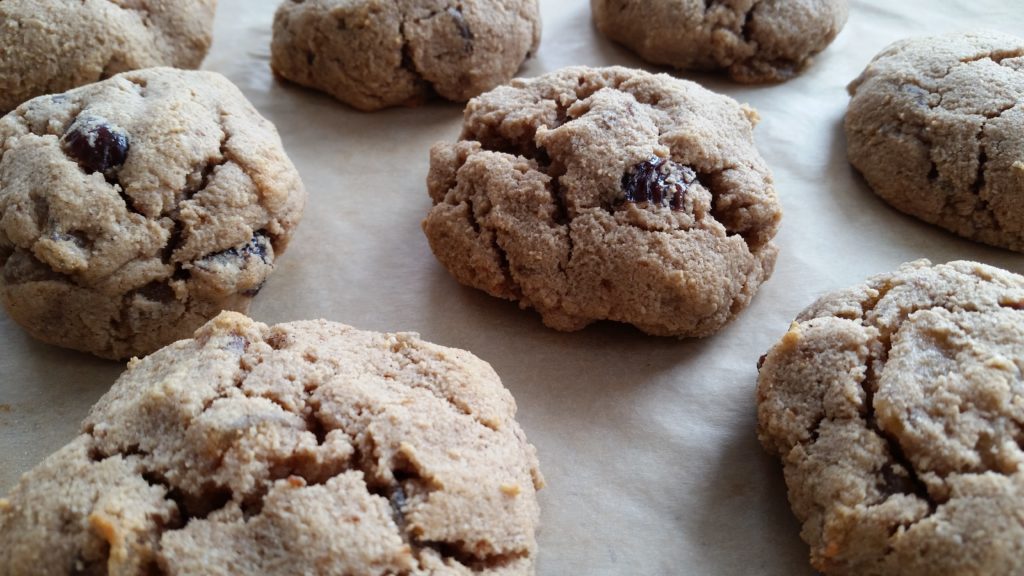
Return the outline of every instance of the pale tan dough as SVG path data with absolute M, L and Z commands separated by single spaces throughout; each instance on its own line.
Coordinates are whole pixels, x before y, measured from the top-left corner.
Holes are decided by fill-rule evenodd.
M 826 295 L 800 314 L 785 336 L 761 359 L 758 393 L 759 438 L 767 450 L 782 459 L 793 511 L 803 525 L 801 536 L 811 547 L 811 564 L 825 575 L 873 576 L 966 575 L 1013 576 L 1024 573 L 1024 295 L 1024 277 L 983 264 L 962 261 L 933 266 L 923 259 L 855 287 Z
M 321 90 L 356 108 L 370 111 L 392 106 L 416 104 L 435 94 L 450 100 L 464 101 L 511 79 L 539 46 L 541 31 L 538 0 L 390 0 L 284 0 L 275 16 L 271 66 L 278 75 L 301 85 Z
M 774 82 L 787 80 L 797 75 L 810 63 L 813 56 L 826 48 L 841 31 L 847 20 L 849 11 L 847 0 L 590 0 L 595 25 L 609 38 L 629 48 L 649 62 L 690 70 L 725 70 L 736 81 L 747 83 Z
M 320 320 L 266 326 L 234 313 L 223 313 L 197 331 L 194 339 L 178 341 L 142 360 L 135 360 L 84 420 L 81 435 L 25 475 L 0 506 L 0 573 L 12 576 L 45 574 L 178 575 L 194 574 L 447 575 L 533 575 L 539 511 L 535 493 L 543 484 L 535 453 L 515 419 L 516 403 L 489 365 L 467 352 L 429 344 L 415 335 L 366 332 Z
M 273 125 L 261 116 L 230 81 L 216 73 L 157 68 L 130 72 L 62 94 L 34 98 L 0 120 L 0 297 L 11 316 L 33 336 L 50 343 L 116 359 L 142 355 L 186 336 L 223 309 L 244 311 L 273 269 L 275 258 L 284 251 L 300 218 L 307 195 Z M 127 147 L 114 147 L 111 134 L 117 135 Z M 85 161 L 76 150 L 96 150 Z M 93 161 L 119 159 L 108 166 Z
M 623 321 L 655 335 L 708 336 L 745 308 L 761 284 L 771 275 L 777 254 L 774 238 L 781 215 L 771 175 L 753 144 L 752 129 L 758 117 L 753 110 L 691 82 L 619 67 L 597 69 L 576 67 L 528 80 L 518 80 L 472 100 L 466 108 L 461 141 L 433 146 L 427 187 L 434 205 L 422 225 L 436 258 L 462 283 L 537 310 L 547 325 L 560 330 L 577 330 L 597 320 Z M 672 198 L 627 199 L 626 181 L 654 159 L 666 170 L 663 191 L 678 185 L 680 193 Z
M 199 68 L 211 44 L 216 0 L 3 0 L 0 4 L 0 113 L 6 113 L 26 101 L 40 95 L 62 92 L 130 70 L 162 66 L 181 68 Z
M 1002 33 L 980 32 L 908 39 L 894 43 L 878 54 L 849 88 L 851 99 L 845 122 L 849 161 L 862 173 L 875 193 L 899 210 L 973 240 L 1024 252 L 1024 39 Z

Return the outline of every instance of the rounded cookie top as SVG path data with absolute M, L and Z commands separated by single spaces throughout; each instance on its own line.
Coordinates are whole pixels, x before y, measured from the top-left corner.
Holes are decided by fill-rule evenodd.
M 12 317 L 34 336 L 48 342 L 113 358 L 142 355 L 189 334 L 223 309 L 244 310 L 272 270 L 275 258 L 285 249 L 301 214 L 306 195 L 296 170 L 284 152 L 274 126 L 260 116 L 235 86 L 219 74 L 161 68 L 130 72 L 62 94 L 34 98 L 0 120 L 0 296 Z
M 777 252 L 773 239 L 781 216 L 770 174 L 752 141 L 756 112 L 694 83 L 626 68 L 589 69 L 577 66 L 530 80 L 518 80 L 472 100 L 466 108 L 461 142 L 436 144 L 431 153 L 428 189 L 434 204 L 422 225 L 435 256 L 460 282 L 538 310 L 546 324 L 559 330 L 575 330 L 602 319 L 630 323 L 653 335 L 704 336 L 713 333 L 744 308 L 773 268 Z
M 155 2 L 141 2 L 133 0 L 6 0 L 0 3 L 0 84 L 0 113 L 5 113 L 23 102 L 40 95 L 60 92 L 100 80 L 128 70 L 161 66 L 195 68 L 200 65 L 211 43 L 216 0 L 182 0 Z
M 275 15 L 271 64 L 276 74 L 299 84 L 321 90 L 358 109 L 370 111 L 392 106 L 414 104 L 434 94 L 455 101 L 464 101 L 509 80 L 540 44 L 541 27 L 537 0 L 399 0 L 388 2 L 365 0 L 285 0 Z
M 25 475 L 0 506 L 0 564 L 18 573 L 81 573 L 152 574 L 242 573 L 251 574 L 533 574 L 538 507 L 535 492 L 542 484 L 535 453 L 515 419 L 516 404 L 489 365 L 469 353 L 424 342 L 415 335 L 365 332 L 327 321 L 296 322 L 269 327 L 233 313 L 223 313 L 196 332 L 194 339 L 179 341 L 140 361 L 135 361 L 89 413 L 80 436 Z
M 829 294 L 800 314 L 785 336 L 761 360 L 758 388 L 759 437 L 768 451 L 782 458 L 792 509 L 803 524 L 802 537 L 810 545 L 812 564 L 828 575 L 1021 574 L 1024 570 L 1024 525 L 1019 514 L 1024 504 L 1024 326 L 1024 277 L 982 264 L 961 261 L 939 266 L 921 260 L 847 290 Z
M 864 176 L 874 192 L 901 211 L 974 240 L 1024 252 L 1024 39 L 992 31 L 909 39 L 895 43 L 881 52 L 849 87 L 851 99 L 845 122 L 849 160 Z
M 847 0 L 590 0 L 594 21 L 603 34 L 632 50 L 649 62 L 667 65 L 682 69 L 726 70 L 734 80 L 747 83 L 782 81 L 795 76 L 808 64 L 812 56 L 825 49 L 844 27 L 848 16 Z

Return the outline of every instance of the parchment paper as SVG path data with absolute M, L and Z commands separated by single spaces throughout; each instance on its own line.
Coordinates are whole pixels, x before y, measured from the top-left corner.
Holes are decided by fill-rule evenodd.
M 251 310 L 252 317 L 270 323 L 321 317 L 373 330 L 416 331 L 433 342 L 470 350 L 492 364 L 519 402 L 519 420 L 538 450 L 548 486 L 541 494 L 540 575 L 585 574 L 811 575 L 798 525 L 789 510 L 780 465 L 763 454 L 755 435 L 755 363 L 801 310 L 825 291 L 846 287 L 909 260 L 925 257 L 937 262 L 969 258 L 1024 273 L 1024 256 L 972 243 L 898 213 L 876 198 L 847 164 L 841 122 L 848 100 L 844 88 L 882 47 L 904 36 L 986 27 L 1018 34 L 1024 27 L 1024 0 L 853 0 L 847 28 L 804 75 L 780 86 L 742 87 L 715 76 L 680 74 L 756 107 L 764 119 L 755 132 L 760 149 L 773 171 L 785 214 L 778 240 L 782 252 L 774 275 L 739 318 L 713 338 L 685 341 L 649 337 L 623 325 L 598 325 L 567 335 L 546 329 L 534 313 L 457 284 L 431 255 L 419 225 L 430 205 L 425 189 L 429 145 L 458 135 L 462 106 L 441 103 L 364 115 L 325 96 L 277 82 L 268 67 L 272 17 L 277 0 L 219 0 L 214 47 L 203 67 L 228 75 L 278 128 L 310 194 L 305 217 L 290 247 Z M 21 474 L 76 435 L 81 418 L 121 372 L 123 366 L 36 343 L 0 312 L 0 494 L 10 489 Z M 540 52 L 520 73 L 530 77 L 571 64 L 649 66 L 596 33 L 586 0 L 541 0 L 545 27 Z

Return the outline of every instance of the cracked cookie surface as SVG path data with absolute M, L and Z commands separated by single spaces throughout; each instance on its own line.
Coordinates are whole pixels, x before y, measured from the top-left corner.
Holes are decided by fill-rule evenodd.
M 993 32 L 906 39 L 884 49 L 848 88 L 852 98 L 845 122 L 849 160 L 864 176 L 874 192 L 899 210 L 973 240 L 1024 252 L 1024 39 Z
M 592 14 L 598 29 L 610 39 L 625 46 L 649 62 L 682 69 L 725 70 L 736 81 L 747 83 L 784 81 L 798 74 L 809 62 L 812 56 L 825 49 L 841 31 L 848 17 L 847 0 L 591 0 Z
M 489 365 L 467 352 L 429 344 L 411 333 L 378 334 L 324 321 L 303 321 L 269 327 L 226 311 L 198 330 L 194 339 L 177 342 L 130 366 L 84 420 L 82 434 L 27 474 L 0 505 L 0 562 L 5 574 L 381 574 L 533 574 L 538 507 L 535 491 L 543 484 L 534 449 L 515 420 L 515 402 Z
M 198 68 L 210 47 L 216 0 L 184 0 L 153 2 L 134 0 L 4 0 L 0 5 L 0 113 L 6 113 L 26 101 L 40 95 L 62 92 L 130 70 L 160 66 Z
M 274 126 L 260 116 L 233 84 L 219 74 L 161 68 L 130 72 L 62 94 L 34 98 L 0 120 L 0 296 L 10 315 L 32 335 L 44 341 L 114 359 L 143 355 L 189 334 L 223 309 L 244 311 L 272 270 L 275 258 L 284 251 L 301 216 L 306 195 L 296 170 L 284 152 Z
M 321 90 L 358 109 L 370 111 L 392 106 L 415 104 L 435 94 L 450 100 L 464 101 L 511 79 L 522 64 L 539 47 L 541 27 L 537 0 L 398 0 L 390 2 L 363 0 L 285 0 L 275 15 L 271 66 L 277 74 L 298 84 Z
M 758 392 L 759 436 L 764 447 L 782 460 L 792 508 L 803 525 L 801 536 L 810 546 L 813 566 L 828 575 L 1017 575 L 1024 571 L 1024 362 L 1024 277 L 987 265 L 961 261 L 938 266 L 919 260 L 850 289 L 826 295 L 800 314 L 785 336 L 761 359 Z
M 548 327 L 574 331 L 600 319 L 626 322 L 655 335 L 708 336 L 741 311 L 772 272 L 777 253 L 773 239 L 781 216 L 770 174 L 752 141 L 756 112 L 726 97 L 706 90 L 694 83 L 619 67 L 597 69 L 576 66 L 530 80 L 517 79 L 471 101 L 466 108 L 461 141 L 433 146 L 427 188 L 434 204 L 422 226 L 435 255 L 459 282 L 538 310 Z

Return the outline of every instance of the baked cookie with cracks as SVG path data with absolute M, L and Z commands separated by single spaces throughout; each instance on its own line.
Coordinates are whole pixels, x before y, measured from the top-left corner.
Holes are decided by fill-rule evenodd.
M 320 90 L 360 110 L 371 111 L 393 106 L 414 105 L 436 95 L 449 100 L 463 102 L 512 78 L 525 60 L 535 53 L 540 43 L 541 28 L 538 0 L 396 0 L 385 2 L 366 0 L 285 0 L 275 14 L 271 66 L 277 75 L 298 84 Z
M 896 209 L 972 240 L 1024 252 L 1024 39 L 994 31 L 907 39 L 895 43 L 880 52 L 849 88 L 851 99 L 845 121 L 849 161 L 865 178 L 873 191 Z
M 58 93 L 104 79 L 125 71 L 154 67 L 199 68 L 211 44 L 216 0 L 141 1 L 137 0 L 5 0 L 0 3 L 0 85 L 0 113 L 6 113 L 29 99 L 46 94 Z
M 591 0 L 592 13 L 596 27 L 610 39 L 630 49 L 649 62 L 687 70 L 724 70 L 735 81 L 746 83 L 781 82 L 798 75 L 811 61 L 813 56 L 825 49 L 841 31 L 848 18 L 848 0 Z
M 299 221 L 306 197 L 299 175 L 284 152 L 277 132 L 227 79 L 215 73 L 157 68 L 127 73 L 65 93 L 32 99 L 0 120 L 0 298 L 13 319 L 35 337 L 46 342 L 115 359 L 144 355 L 188 335 L 222 310 L 244 311 L 272 272 L 276 258 L 284 252 Z
M 1024 377 L 1024 277 L 983 264 L 963 261 L 934 266 L 922 260 L 869 279 L 861 285 L 826 295 L 801 313 L 782 339 L 760 361 L 758 387 L 758 435 L 766 450 L 782 460 L 793 511 L 802 524 L 801 536 L 810 546 L 812 566 L 826 575 L 890 576 L 987 574 L 1009 576 L 1024 573 Z
M 380 334 L 324 321 L 297 322 L 268 327 L 234 313 L 222 313 L 187 339 L 134 362 L 84 420 L 81 434 L 27 474 L 0 505 L 0 564 L 7 574 L 190 574 L 529 575 L 534 573 L 538 508 L 535 491 L 543 485 L 534 450 L 515 420 L 516 403 L 489 365 L 469 353 L 424 342 L 412 333 Z
M 772 271 L 778 251 L 773 240 L 781 215 L 770 172 L 753 144 L 752 131 L 758 117 L 752 109 L 687 81 L 619 67 L 599 69 L 573 67 L 530 80 L 518 79 L 470 101 L 466 109 L 460 142 L 435 144 L 431 152 L 428 189 L 433 205 L 422 225 L 434 254 L 459 282 L 537 310 L 547 325 L 558 330 L 578 330 L 597 320 L 627 322 L 653 335 L 707 337 L 740 313 Z

